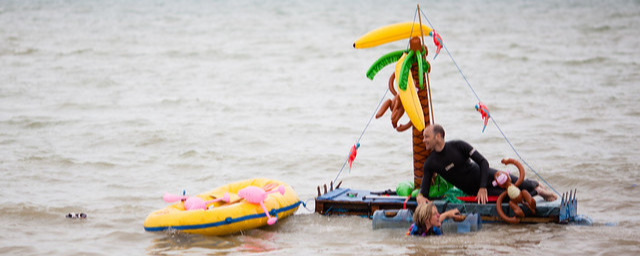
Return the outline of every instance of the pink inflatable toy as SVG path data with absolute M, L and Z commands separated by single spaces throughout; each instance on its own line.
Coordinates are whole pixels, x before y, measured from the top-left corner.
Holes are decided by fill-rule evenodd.
M 207 205 L 216 202 L 223 201 L 228 203 L 230 201 L 230 197 L 228 193 L 224 194 L 223 198 L 206 201 L 198 197 L 193 197 L 181 196 L 165 193 L 163 197 L 163 200 L 168 203 L 173 203 L 179 201 L 184 201 L 184 206 L 186 210 L 198 210 L 200 209 L 205 210 L 207 207 Z
M 163 200 L 168 203 L 171 203 L 179 201 L 183 201 L 187 199 L 189 197 L 182 195 L 184 196 L 180 196 L 178 195 L 172 194 L 165 192 L 164 197 L 163 195 Z
M 268 211 L 264 205 L 264 201 L 270 193 L 280 192 L 281 195 L 284 195 L 285 191 L 285 187 L 282 185 L 280 185 L 277 190 L 274 190 L 266 192 L 264 189 L 254 186 L 248 186 L 238 191 L 238 196 L 245 199 L 248 202 L 254 204 L 260 204 L 268 219 L 267 223 L 272 226 L 277 220 L 277 216 L 274 218 L 269 215 Z
M 508 170 L 506 171 L 504 171 L 498 174 L 492 183 L 492 184 L 494 187 L 499 186 L 501 186 L 507 182 L 508 178 L 508 176 L 506 175 L 510 174 L 510 171 Z

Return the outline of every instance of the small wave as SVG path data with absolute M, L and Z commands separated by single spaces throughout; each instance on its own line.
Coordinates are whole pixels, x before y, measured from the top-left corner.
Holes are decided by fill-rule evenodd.
M 609 58 L 603 57 L 591 57 L 593 58 L 589 58 L 577 60 L 571 60 L 563 61 L 564 64 L 570 66 L 577 66 L 593 64 L 601 64 L 609 60 Z
M 75 164 L 74 163 L 73 159 L 56 156 L 28 156 L 21 159 L 22 162 L 31 163 L 38 163 L 55 164 L 63 166 L 67 166 Z
M 141 237 L 138 232 L 115 231 L 114 231 L 112 231 L 105 235 L 104 238 L 112 239 L 114 241 L 130 241 L 133 239 L 137 239 L 141 241 L 139 242 L 144 242 L 145 238 Z
M 633 110 L 630 110 L 626 112 L 625 111 L 625 115 L 633 117 L 637 117 L 640 116 L 640 110 L 635 109 L 631 109 Z
M 5 246 L 0 248 L 0 254 L 7 255 L 36 255 L 36 247 L 34 246 L 27 246 L 11 245 L 9 246 Z
M 187 102 L 188 101 L 180 98 L 177 99 L 162 99 L 160 103 L 164 106 L 172 106 L 179 105 L 183 104 Z
M 184 152 L 180 154 L 180 157 L 185 158 L 192 158 L 197 156 L 200 154 L 195 150 L 190 150 L 185 152 Z
M 90 161 L 80 162 L 81 165 L 89 167 L 93 167 L 90 169 L 109 169 L 113 168 L 117 166 L 118 165 L 113 163 L 102 161 L 95 161 L 97 162 Z
M 582 117 L 574 119 L 573 118 L 572 122 L 580 124 L 589 124 L 597 121 L 598 120 L 594 117 Z
M 83 55 L 86 53 L 92 52 L 92 49 L 88 49 L 88 48 L 86 49 L 79 49 L 68 52 L 60 53 L 57 54 L 58 57 L 74 56 L 79 55 Z
M 31 55 L 36 53 L 40 51 L 39 50 L 32 48 L 26 48 L 28 49 L 20 50 L 14 50 L 13 53 L 15 55 L 22 56 Z
M 613 29 L 608 25 L 600 25 L 602 26 L 593 27 L 590 29 L 594 32 L 599 32 L 597 33 L 605 32 Z
M 597 23 L 593 23 L 595 24 L 582 25 L 577 28 L 581 33 L 586 34 L 599 34 L 604 32 L 608 32 L 614 30 L 616 30 L 616 28 L 612 28 L 611 26 Z
M 183 58 L 188 59 L 196 57 L 200 55 L 200 52 L 196 51 L 185 51 L 169 50 L 171 51 L 167 51 L 163 54 L 165 55 L 172 58 Z
M 240 241 L 241 236 L 235 236 L 213 237 L 197 235 L 194 235 L 174 230 L 168 230 L 164 232 L 165 236 L 153 240 L 153 244 L 148 249 L 148 250 L 156 253 L 168 251 L 172 251 L 178 249 L 202 248 L 209 249 L 214 249 L 218 252 L 221 250 L 234 248 L 242 245 L 242 241 Z
M 0 215 L 7 217 L 23 218 L 28 219 L 48 219 L 63 218 L 68 212 L 78 211 L 78 209 L 73 208 L 64 206 L 60 207 L 43 206 L 34 204 L 29 202 L 24 202 L 20 203 L 6 203 L 0 204 Z
M 57 126 L 66 125 L 73 123 L 74 121 L 69 120 L 65 120 L 49 121 L 50 117 L 44 116 L 16 116 L 6 121 L 0 121 L 0 124 L 5 124 L 14 126 L 18 126 L 25 129 L 39 129 L 53 127 Z
M 161 137 L 162 136 L 155 135 L 150 136 L 152 137 L 146 138 L 135 144 L 137 145 L 134 146 L 141 147 L 146 147 L 163 143 L 164 142 L 166 142 L 166 139 Z

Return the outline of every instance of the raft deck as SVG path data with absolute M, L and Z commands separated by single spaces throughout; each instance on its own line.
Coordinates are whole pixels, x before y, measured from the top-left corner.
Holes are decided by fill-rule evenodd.
M 405 202 L 406 197 L 382 195 L 378 193 L 365 190 L 358 190 L 346 188 L 338 188 L 317 197 L 315 201 L 315 212 L 325 215 L 354 215 L 372 218 L 376 210 L 402 209 L 405 207 L 414 211 L 417 205 L 416 199 L 411 199 Z M 571 196 L 567 195 L 552 202 L 547 202 L 535 196 L 537 206 L 535 215 L 525 206 L 519 205 L 525 214 L 520 223 L 565 223 L 575 212 L 577 204 L 573 192 Z M 479 204 L 467 202 L 459 203 L 453 203 L 442 200 L 433 200 L 440 213 L 457 207 L 462 213 L 479 213 L 483 222 L 504 222 L 499 216 L 496 209 L 496 203 Z M 515 216 L 508 203 L 502 203 L 502 208 L 505 214 L 509 216 Z

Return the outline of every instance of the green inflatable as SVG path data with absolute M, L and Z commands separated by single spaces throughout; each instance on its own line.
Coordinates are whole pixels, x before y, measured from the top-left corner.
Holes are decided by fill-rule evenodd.
M 433 185 L 431 185 L 429 192 L 429 197 L 431 198 L 440 197 L 446 193 L 447 191 L 453 187 L 454 186 L 439 175 L 437 175 L 434 181 Z
M 414 198 L 416 198 L 419 192 L 420 192 L 420 188 L 415 189 L 411 194 L 411 197 Z
M 404 182 L 399 183 L 396 188 L 396 194 L 399 196 L 407 197 L 407 196 L 411 195 L 413 190 L 414 186 L 413 182 L 404 181 Z
M 442 197 L 448 191 L 453 188 L 453 185 L 448 182 L 443 178 L 441 176 L 437 175 L 434 181 L 434 185 L 431 185 L 429 193 L 429 197 L 432 198 Z M 399 196 L 406 197 L 410 195 L 414 199 L 420 192 L 420 188 L 415 188 L 413 181 L 403 181 L 398 184 L 396 188 L 396 194 Z

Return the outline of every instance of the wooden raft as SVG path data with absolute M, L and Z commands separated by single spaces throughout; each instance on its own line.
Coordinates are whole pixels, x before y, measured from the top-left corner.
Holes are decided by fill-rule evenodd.
M 417 203 L 414 198 L 407 201 L 405 197 L 386 195 L 394 191 L 373 192 L 365 190 L 357 190 L 345 188 L 337 188 L 329 191 L 325 189 L 325 193 L 317 197 L 315 201 L 315 212 L 324 215 L 353 215 L 371 218 L 376 210 L 399 209 L 405 208 L 415 210 Z M 503 220 L 498 216 L 495 203 L 488 203 L 483 205 L 475 203 L 449 203 L 443 200 L 433 200 L 440 212 L 456 208 L 462 213 L 480 213 L 482 221 L 489 222 L 503 222 Z M 520 223 L 559 223 L 562 203 L 560 199 L 553 202 L 546 202 L 541 200 L 537 202 L 536 214 L 532 214 L 527 207 L 521 206 L 525 216 Z M 501 205 L 503 210 L 508 216 L 514 216 L 513 212 L 506 202 Z M 318 191 L 320 195 L 320 189 Z

